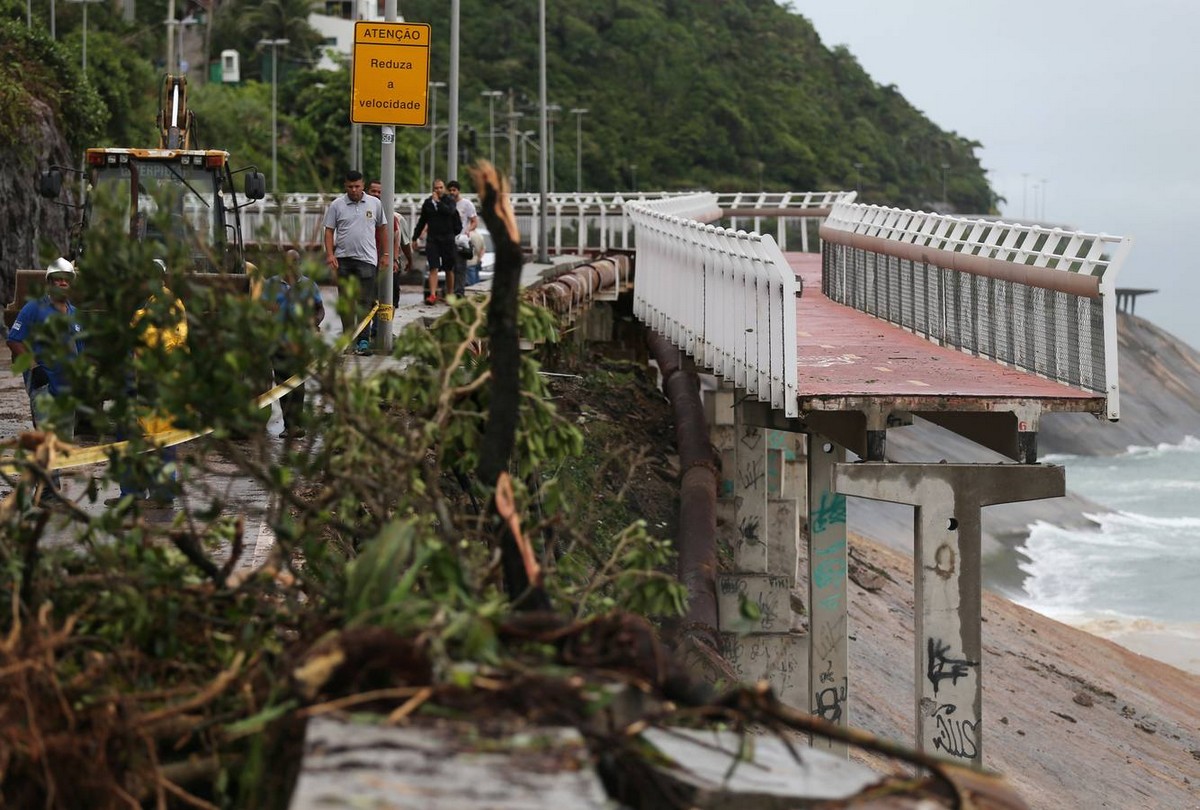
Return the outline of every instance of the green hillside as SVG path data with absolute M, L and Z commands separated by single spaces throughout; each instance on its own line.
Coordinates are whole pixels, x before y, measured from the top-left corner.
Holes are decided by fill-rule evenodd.
M 639 187 L 798 190 L 854 187 L 857 178 L 866 200 L 925 209 L 941 198 L 942 164 L 947 164 L 948 198 L 956 211 L 989 211 L 995 202 L 974 150 L 978 143 L 940 129 L 909 104 L 894 86 L 878 86 L 845 48 L 826 49 L 808 20 L 770 0 L 555 0 L 547 3 L 548 101 L 591 111 L 583 118 L 585 183 L 593 188 L 622 189 L 631 185 L 630 164 L 636 164 Z M 531 113 L 536 105 L 538 74 L 537 3 L 509 0 L 461 0 L 461 117 L 487 122 L 485 89 L 515 90 Z M 404 0 L 400 5 L 406 20 L 431 23 L 434 31 L 434 80 L 445 80 L 450 66 L 447 42 L 449 4 L 438 0 Z M 556 180 L 559 188 L 574 187 L 575 120 L 563 111 L 556 138 Z
M 896 87 L 877 85 L 845 48 L 825 48 L 808 20 L 770 0 L 555 0 L 547 3 L 548 101 L 562 106 L 554 126 L 554 184 L 557 190 L 574 189 L 576 170 L 576 107 L 588 109 L 581 126 L 584 188 L 594 190 L 660 189 L 775 190 L 860 189 L 866 201 L 926 209 L 939 207 L 945 175 L 949 209 L 971 213 L 992 210 L 995 201 L 970 139 L 940 129 L 906 101 Z M 304 21 L 309 0 L 227 0 L 198 22 L 213 56 L 229 46 L 242 52 L 243 82 L 237 87 L 202 86 L 203 70 L 192 70 L 192 104 L 199 117 L 200 145 L 229 149 L 238 164 L 270 165 L 270 92 L 259 80 L 265 62 L 255 43 L 264 36 L 287 36 L 293 43 L 280 52 L 279 154 L 281 190 L 335 189 L 349 159 L 348 72 L 314 71 L 319 39 Z M 469 158 L 488 154 L 489 109 L 484 90 L 512 91 L 521 130 L 537 130 L 538 44 L 537 4 L 523 0 L 461 0 L 460 141 Z M 148 145 L 162 65 L 138 55 L 162 51 L 163 0 L 137 3 L 139 19 L 130 25 L 104 3 L 94 6 L 89 23 L 90 93 L 103 103 L 104 111 L 88 112 L 85 130 L 107 145 Z M 26 23 L 26 3 L 0 0 L 0 45 L 7 53 L 25 51 L 31 59 L 50 48 L 60 62 L 77 63 L 81 41 L 79 4 L 58 4 L 58 43 L 49 43 L 44 30 L 49 3 L 34 1 L 34 34 L 14 35 Z M 449 71 L 449 4 L 441 0 L 402 0 L 399 11 L 408 21 L 429 23 L 433 29 L 432 79 L 446 82 Z M 420 153 L 431 137 L 426 129 L 401 129 L 397 139 L 398 188 L 421 189 Z M 66 96 L 64 85 L 82 81 L 80 72 L 70 69 L 47 76 L 40 70 L 27 94 L 7 92 L 0 122 L 18 120 L 28 95 Z M 497 152 L 506 155 L 506 97 L 496 102 Z M 378 129 L 365 127 L 365 166 L 378 165 Z M 74 147 L 80 140 L 79 123 L 63 122 Z M 441 89 L 437 119 L 445 126 L 448 98 Z

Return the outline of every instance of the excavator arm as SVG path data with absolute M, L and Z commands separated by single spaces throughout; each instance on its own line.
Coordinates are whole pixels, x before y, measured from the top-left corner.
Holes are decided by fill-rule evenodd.
M 168 74 L 165 79 L 160 98 L 160 110 L 157 117 L 157 121 L 160 137 L 159 148 L 172 149 L 190 149 L 194 125 L 194 115 L 187 105 L 187 77 Z

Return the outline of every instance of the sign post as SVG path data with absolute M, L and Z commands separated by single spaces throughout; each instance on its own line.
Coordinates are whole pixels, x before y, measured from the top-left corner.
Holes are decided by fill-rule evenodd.
M 429 83 L 430 25 L 395 22 L 395 0 L 387 0 L 386 22 L 356 21 L 352 65 L 351 119 L 354 124 L 376 124 L 382 126 L 381 151 L 382 206 L 387 236 L 385 258 L 377 278 L 377 298 L 379 302 L 376 318 L 375 349 L 386 354 L 392 351 L 393 275 L 399 248 L 392 223 L 395 180 L 395 126 L 426 126 Z

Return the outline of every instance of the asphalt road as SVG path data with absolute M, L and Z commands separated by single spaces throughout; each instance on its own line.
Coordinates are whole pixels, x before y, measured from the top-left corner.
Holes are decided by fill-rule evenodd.
M 245 552 L 238 564 L 238 569 L 256 567 L 265 561 L 275 541 L 267 518 L 273 506 L 265 490 L 242 472 L 233 459 L 209 452 L 202 457 L 186 444 L 179 445 L 179 457 L 184 468 L 184 491 L 174 508 L 143 509 L 143 519 L 152 523 L 169 524 L 183 512 L 199 510 L 218 498 L 224 503 L 222 515 L 242 515 L 244 523 Z M 7 351 L 0 351 L 0 439 L 8 439 L 32 428 L 32 420 L 21 376 L 11 373 L 11 357 Z M 116 483 L 103 483 L 94 502 L 87 497 L 87 489 L 104 475 L 104 464 L 94 464 L 63 471 L 63 495 L 88 514 L 98 516 L 105 510 L 104 499 L 120 494 Z M 424 305 L 421 288 L 401 287 L 401 302 L 392 325 L 395 334 L 412 322 L 438 314 L 444 308 Z M 64 515 L 58 515 L 48 523 L 46 541 L 53 544 L 74 543 L 82 528 Z M 341 335 L 341 325 L 336 313 L 336 287 L 321 287 L 326 303 L 326 317 L 322 324 L 322 332 L 331 343 Z M 274 402 L 266 429 L 265 453 L 278 455 L 283 447 L 279 437 L 283 424 L 278 404 Z M 358 357 L 351 354 L 346 356 L 346 362 L 359 367 L 364 374 L 370 374 L 396 361 L 389 357 L 370 356 Z M 309 401 L 318 408 L 321 404 L 320 391 L 309 381 Z M 0 480 L 0 498 L 12 488 Z M 96 444 L 83 439 L 81 445 Z M 248 439 L 247 450 L 254 441 Z M 217 551 L 219 562 L 222 550 Z

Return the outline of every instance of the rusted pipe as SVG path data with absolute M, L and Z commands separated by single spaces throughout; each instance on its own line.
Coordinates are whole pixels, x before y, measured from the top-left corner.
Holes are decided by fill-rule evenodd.
M 627 268 L 629 260 L 627 256 L 620 255 L 598 259 L 590 263 L 578 266 L 561 274 L 550 281 L 536 288 L 528 295 L 539 295 L 542 304 L 558 314 L 568 312 L 586 303 L 602 289 L 615 288 L 619 283 L 622 268 Z
M 716 587 L 717 557 L 716 503 L 718 486 L 716 455 L 710 440 L 696 374 L 681 370 L 678 349 L 657 333 L 648 330 L 648 346 L 662 374 L 662 387 L 672 406 L 681 469 L 680 514 L 677 546 L 679 579 L 688 590 L 689 598 L 685 620 L 695 629 L 705 633 L 715 649 L 719 649 L 718 620 Z

